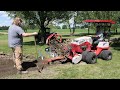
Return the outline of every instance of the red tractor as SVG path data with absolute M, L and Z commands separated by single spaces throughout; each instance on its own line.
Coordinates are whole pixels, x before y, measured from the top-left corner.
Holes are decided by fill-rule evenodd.
M 54 33 L 49 36 L 48 37 L 46 41 L 46 43 L 49 47 L 44 50 L 48 53 L 49 53 L 49 55 L 53 58 L 51 58 L 46 61 L 50 62 L 59 61 L 63 62 L 69 60 L 73 63 L 76 64 L 81 62 L 82 61 L 83 61 L 89 64 L 93 64 L 97 62 L 97 58 L 100 58 L 104 60 L 111 60 L 112 58 L 112 54 L 110 50 L 109 42 L 105 41 L 102 41 L 97 44 L 99 45 L 94 45 L 94 43 L 92 37 L 88 36 L 79 37 L 74 39 L 63 42 L 62 41 L 62 36 L 56 33 Z M 92 22 L 94 21 L 96 23 L 100 22 L 101 23 L 112 23 L 114 22 L 107 20 L 109 21 L 106 21 L 102 20 L 104 21 L 99 20 L 99 21 L 94 20 L 92 21 L 85 21 L 88 22 Z
M 98 30 L 98 28 L 103 31 L 103 38 L 105 38 L 96 45 L 94 45 L 94 41 L 93 39 L 93 44 L 91 50 L 92 51 L 96 53 L 94 54 L 96 54 L 98 58 L 102 58 L 104 60 L 111 60 L 112 58 L 112 53 L 111 53 L 109 44 L 110 36 L 109 37 L 110 29 L 112 24 L 115 24 L 115 21 L 111 20 L 84 20 L 84 22 L 90 23 L 94 23 L 95 27 L 96 25 L 96 30 Z M 106 36 L 108 40 L 106 41 L 105 42 Z
M 49 53 L 52 58 L 48 59 L 48 63 L 49 62 L 59 61 L 64 62 L 68 60 L 72 61 L 72 63 L 76 64 L 80 62 L 81 61 L 85 61 L 87 63 L 91 64 L 96 63 L 97 58 L 96 54 L 92 51 L 91 50 L 92 45 L 92 41 L 91 37 L 82 37 L 71 40 L 67 40 L 64 42 L 62 42 L 62 38 L 61 35 L 56 34 L 58 33 L 54 33 L 52 34 L 47 38 L 46 43 L 46 44 L 50 46 L 44 50 Z M 85 55 L 86 54 L 82 52 L 87 51 L 89 52 L 85 53 L 88 55 Z M 84 55 L 87 57 L 83 59 Z

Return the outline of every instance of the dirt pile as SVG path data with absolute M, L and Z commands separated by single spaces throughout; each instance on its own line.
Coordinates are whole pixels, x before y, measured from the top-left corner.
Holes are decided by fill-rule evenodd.
M 0 52 L 0 77 L 4 77 L 10 75 L 16 74 L 17 72 L 16 67 L 15 69 L 14 64 L 12 60 L 12 55 L 8 55 L 2 52 Z M 37 62 L 38 64 L 38 61 L 33 59 L 35 58 L 30 56 L 26 55 L 28 56 L 23 56 L 23 60 L 27 60 L 22 62 L 24 63 L 22 64 L 24 69 L 27 70 L 37 70 L 36 65 Z

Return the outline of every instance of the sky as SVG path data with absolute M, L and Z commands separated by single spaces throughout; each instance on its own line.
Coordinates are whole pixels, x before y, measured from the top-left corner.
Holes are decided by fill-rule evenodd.
M 10 26 L 12 22 L 12 19 L 9 17 L 8 16 L 6 12 L 4 11 L 0 11 L 0 26 Z
M 0 11 L 0 26 L 10 26 L 12 22 L 12 19 L 9 17 L 8 16 L 6 12 L 4 11 Z M 63 24 L 63 23 L 58 25 L 60 26 L 61 28 Z

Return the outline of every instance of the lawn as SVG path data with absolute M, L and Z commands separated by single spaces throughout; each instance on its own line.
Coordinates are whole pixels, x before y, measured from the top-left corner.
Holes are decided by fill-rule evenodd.
M 6 77 L 2 77 L 5 79 L 120 79 L 120 47 L 120 43 L 111 45 L 111 50 L 113 54 L 113 56 L 112 60 L 108 61 L 103 61 L 105 60 L 98 59 L 96 64 L 84 64 L 86 65 L 79 64 L 75 64 L 75 65 L 70 63 L 64 64 L 52 65 L 44 69 L 42 73 L 41 74 L 36 71 L 32 71 L 28 74 L 24 75 L 14 75 Z M 23 54 L 26 55 L 31 55 L 35 57 L 36 57 L 36 51 L 34 43 L 34 37 L 24 37 Z M 77 29 L 75 33 L 77 35 L 75 36 L 67 36 L 69 35 L 69 31 L 67 28 L 66 30 L 60 29 L 59 30 L 55 29 L 51 29 L 51 32 L 56 32 L 64 36 L 62 37 L 65 38 L 73 38 L 81 36 L 84 34 L 87 34 L 87 30 L 85 29 Z M 11 49 L 9 47 L 8 49 L 7 40 L 7 35 L 4 35 L 0 34 L 0 52 L 11 53 Z M 48 57 L 48 54 L 43 50 L 48 46 L 46 45 L 37 45 L 37 50 L 41 51 L 44 56 Z M 112 35 L 112 39 L 114 37 L 120 37 L 119 33 L 118 35 Z M 30 32 L 39 31 L 37 30 L 33 30 L 35 31 L 29 30 L 27 31 Z M 91 29 L 90 34 L 95 33 Z M 118 29 L 118 32 L 120 32 L 120 29 Z M 4 32 L 3 30 L 2 32 Z

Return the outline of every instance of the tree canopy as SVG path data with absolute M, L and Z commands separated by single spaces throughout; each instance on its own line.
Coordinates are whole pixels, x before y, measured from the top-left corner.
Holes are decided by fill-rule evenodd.
M 120 11 L 6 11 L 10 17 L 13 17 L 11 18 L 18 16 L 24 19 L 27 24 L 26 25 L 36 26 L 38 27 L 41 32 L 42 30 L 43 35 L 46 31 L 45 28 L 47 27 L 50 22 L 54 21 L 58 21 L 63 23 L 66 22 L 69 24 L 68 22 L 72 15 L 73 16 L 74 14 L 75 20 L 75 24 L 79 24 L 82 23 L 83 20 L 90 19 L 110 19 L 115 21 L 119 23 L 120 23 Z

